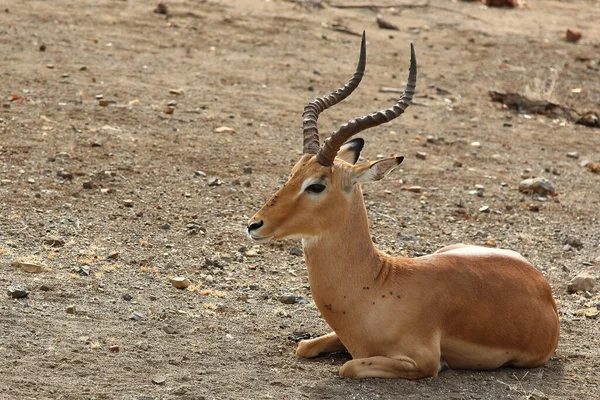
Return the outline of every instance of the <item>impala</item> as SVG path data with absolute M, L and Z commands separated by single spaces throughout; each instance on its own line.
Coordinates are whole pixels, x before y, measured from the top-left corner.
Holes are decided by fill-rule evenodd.
M 249 221 L 247 230 L 252 239 L 259 241 L 292 238 L 302 239 L 312 297 L 333 332 L 317 338 L 300 342 L 296 352 L 298 357 L 311 358 L 323 353 L 347 350 L 353 358 L 340 368 L 340 375 L 351 378 L 379 377 L 412 379 L 435 376 L 444 368 L 484 370 L 505 366 L 536 367 L 545 364 L 556 349 L 559 335 L 559 319 L 550 286 L 539 271 L 522 256 L 514 251 L 459 244 L 447 246 L 430 255 L 416 258 L 392 257 L 376 249 L 372 241 L 361 189 L 362 183 L 380 180 L 403 161 L 403 156 L 356 164 L 364 143 L 362 139 L 348 140 L 358 132 L 387 122 L 401 115 L 410 104 L 415 90 L 417 70 L 414 49 L 412 45 L 408 83 L 399 101 L 391 108 L 352 120 L 343 125 L 320 145 L 317 124 L 318 114 L 350 95 L 363 78 L 366 61 L 365 37 L 363 33 L 359 64 L 351 80 L 342 88 L 307 104 L 303 114 L 304 154 L 293 168 L 288 180 Z

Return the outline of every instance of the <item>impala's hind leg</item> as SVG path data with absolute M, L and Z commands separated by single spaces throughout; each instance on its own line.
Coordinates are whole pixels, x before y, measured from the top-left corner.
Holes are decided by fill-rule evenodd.
M 434 376 L 438 375 L 439 360 L 432 360 L 435 362 L 426 362 L 425 365 L 419 365 L 411 358 L 402 356 L 395 358 L 391 358 L 380 356 L 350 360 L 343 365 L 340 370 L 340 375 L 344 377 L 356 379 L 367 378 L 394 378 L 415 379 Z
M 346 350 L 345 346 L 342 343 L 335 332 L 313 339 L 303 340 L 300 342 L 296 351 L 296 356 L 304 358 L 312 358 L 324 353 L 329 353 Z

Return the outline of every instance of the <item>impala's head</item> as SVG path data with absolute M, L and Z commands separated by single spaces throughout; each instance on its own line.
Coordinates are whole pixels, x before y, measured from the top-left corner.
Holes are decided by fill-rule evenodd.
M 366 61 L 365 35 L 363 34 L 360 58 L 357 69 L 352 78 L 345 86 L 324 97 L 318 98 L 306 105 L 303 115 L 304 154 L 293 168 L 288 180 L 251 219 L 248 224 L 248 233 L 256 241 L 262 240 L 292 238 L 308 238 L 317 236 L 331 226 L 346 217 L 349 206 L 354 195 L 360 193 L 359 184 L 381 179 L 402 162 L 403 157 L 394 157 L 373 162 L 356 164 L 365 141 L 359 138 L 348 140 L 354 135 L 364 130 L 390 121 L 403 113 L 412 99 L 416 83 L 416 63 L 414 49 L 411 44 L 411 58 L 408 82 L 403 94 L 398 102 L 391 108 L 364 116 L 350 121 L 335 132 L 320 147 L 317 123 L 318 115 L 326 109 L 340 102 L 352 93 L 363 77 Z

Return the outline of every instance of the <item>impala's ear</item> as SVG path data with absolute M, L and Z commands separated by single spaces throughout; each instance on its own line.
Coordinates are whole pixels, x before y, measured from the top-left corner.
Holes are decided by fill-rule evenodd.
M 359 158 L 362 149 L 364 145 L 364 140 L 361 138 L 355 138 L 345 143 L 341 147 L 337 154 L 336 158 L 341 159 L 351 164 L 355 164 Z
M 403 161 L 404 157 L 400 156 L 362 164 L 354 166 L 352 174 L 352 184 L 372 182 L 380 180 L 383 178 Z

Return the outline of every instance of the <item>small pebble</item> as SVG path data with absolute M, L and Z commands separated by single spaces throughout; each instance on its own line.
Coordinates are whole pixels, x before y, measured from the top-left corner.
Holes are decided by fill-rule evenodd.
M 110 346 L 109 350 L 112 352 L 119 352 L 120 350 L 120 349 L 119 345 L 115 344 L 115 345 Z
M 66 307 L 66 313 L 69 314 L 75 314 L 76 312 L 76 307 L 73 305 Z
M 212 186 L 218 186 L 222 185 L 222 181 L 221 181 L 217 178 L 211 178 L 208 182 L 208 186 L 214 187 Z
M 427 158 L 427 153 L 425 152 L 417 152 L 416 154 L 416 158 L 424 160 Z
M 183 277 L 175 277 L 170 279 L 170 281 L 173 287 L 180 289 L 184 289 L 190 286 L 192 282 L 188 279 Z
M 8 288 L 7 293 L 10 297 L 15 298 L 23 298 L 28 296 L 30 292 L 24 284 L 17 284 Z
M 132 300 L 133 296 L 129 293 L 125 293 L 122 295 L 122 299 L 126 301 L 128 301 Z
M 583 272 L 574 277 L 570 282 L 567 287 L 567 291 L 571 293 L 590 291 L 595 287 L 596 283 L 596 279 L 591 273 Z
M 142 313 L 138 312 L 134 312 L 130 315 L 129 319 L 132 320 L 137 321 L 141 320 L 145 318 L 145 315 Z
M 279 300 L 281 303 L 288 304 L 294 304 L 296 301 L 296 296 L 292 294 L 285 294 L 281 296 L 280 296 Z
M 303 256 L 303 250 L 295 246 L 290 248 L 290 254 L 296 256 Z
M 134 203 L 133 200 L 129 199 L 125 199 L 124 201 L 123 199 L 123 205 L 126 207 L 133 207 Z

